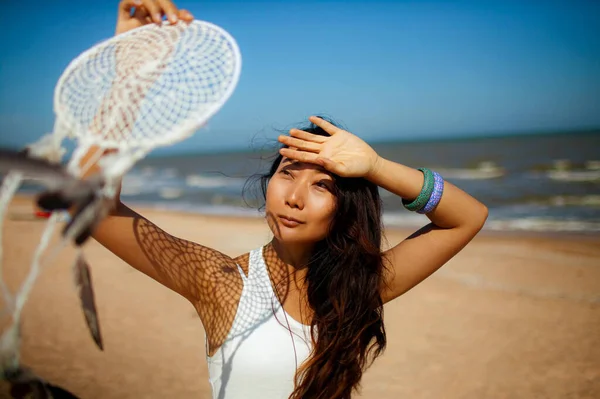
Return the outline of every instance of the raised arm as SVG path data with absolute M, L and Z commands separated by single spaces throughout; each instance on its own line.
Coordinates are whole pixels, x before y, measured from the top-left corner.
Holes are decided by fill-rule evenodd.
M 230 273 L 237 270 L 234 259 L 216 250 L 171 235 L 121 202 L 118 191 L 111 214 L 99 223 L 92 235 L 95 240 L 131 266 L 186 298 L 195 304 L 210 302 L 217 288 L 232 288 L 241 284 L 239 273 Z M 82 163 L 94 155 L 98 148 L 92 148 L 82 160 Z M 87 171 L 86 176 L 95 174 L 98 168 L 95 164 Z
M 427 215 L 432 222 L 383 254 L 388 267 L 381 289 L 381 295 L 384 303 L 389 301 L 408 291 L 429 276 L 447 262 L 471 241 L 484 225 L 488 212 L 486 207 L 474 198 L 446 181 L 441 201 L 433 211 Z M 330 137 L 317 136 L 293 128 L 288 136 L 281 135 L 278 140 L 291 148 L 279 150 L 283 156 L 303 162 L 315 163 L 340 176 L 365 178 L 385 189 L 407 200 L 415 200 L 421 191 L 424 179 L 421 171 L 381 158 L 371 147 L 358 137 L 317 117 L 311 117 L 310 121 L 314 123 L 330 134 Z
M 135 268 L 192 301 L 199 300 L 200 295 L 197 281 L 201 280 L 199 273 L 204 273 L 210 266 L 205 264 L 208 259 L 214 260 L 214 264 L 231 263 L 231 260 L 213 250 L 173 237 L 122 203 L 117 193 L 112 213 L 95 230 L 92 236 L 105 247 Z M 120 34 L 153 22 L 158 24 L 165 14 L 172 24 L 180 17 L 188 22 L 193 18 L 188 12 L 178 10 L 170 0 L 124 0 L 119 4 L 116 34 Z M 107 137 L 119 137 L 122 133 L 111 120 L 116 117 L 127 118 L 117 125 L 133 126 L 141 100 L 141 95 L 131 100 L 127 105 L 131 112 L 120 115 L 118 111 L 110 113 L 99 111 L 90 127 L 96 135 Z M 119 58 L 129 57 L 125 51 L 117 52 L 116 75 L 127 75 L 131 72 L 120 66 L 130 64 L 119 62 Z M 81 166 L 88 163 L 90 159 L 95 160 L 99 148 L 93 147 L 80 162 Z M 116 90 L 108 93 L 104 99 L 110 105 L 121 92 Z M 85 178 L 99 171 L 96 164 L 86 171 Z M 185 257 L 181 254 L 188 254 L 186 262 L 180 262 Z M 100 107 L 101 111 L 112 107 Z
M 214 249 L 173 236 L 122 203 L 117 192 L 116 200 L 111 213 L 98 224 L 92 234 L 93 238 L 128 264 L 168 288 L 176 292 L 190 301 L 198 313 L 206 331 L 211 350 L 220 346 L 227 334 L 233 321 L 243 286 L 236 260 Z M 94 155 L 98 148 L 92 148 L 81 162 Z M 93 165 L 86 175 L 91 175 L 97 172 L 97 165 Z
M 91 235 L 94 239 L 129 265 L 189 300 L 196 307 L 204 325 L 209 331 L 211 340 L 218 340 L 228 330 L 222 320 L 216 318 L 225 308 L 234 309 L 241 293 L 242 283 L 235 261 L 230 257 L 214 249 L 173 236 L 122 203 L 118 192 L 111 213 L 99 223 Z M 143 0 L 138 2 L 127 0 L 120 3 L 116 33 L 120 34 L 148 23 L 157 22 L 165 15 L 173 22 L 176 15 L 181 20 L 189 21 L 193 18 L 189 12 L 175 8 L 170 0 Z M 79 161 L 81 165 L 87 164 L 90 159 L 96 160 L 98 155 L 104 155 L 112 150 L 105 150 L 105 154 L 97 154 L 101 149 L 94 147 Z M 102 120 L 103 116 L 99 115 L 94 125 L 100 134 L 110 134 L 101 127 L 109 125 Z M 85 171 L 84 179 L 98 172 L 97 162 Z M 126 120 L 124 125 L 129 125 L 131 121 Z M 113 93 L 108 93 L 108 102 Z M 129 105 L 136 107 L 135 103 Z
M 445 182 L 442 198 L 434 210 L 426 215 L 431 222 L 394 247 L 385 252 L 385 257 L 391 266 L 382 291 L 382 298 L 385 303 L 408 291 L 436 271 L 466 246 L 482 228 L 487 218 L 488 210 L 482 203 L 450 183 Z M 374 169 L 367 177 L 372 182 L 404 199 L 413 200 L 418 197 L 424 182 L 424 174 L 419 170 L 384 159 L 379 158 Z

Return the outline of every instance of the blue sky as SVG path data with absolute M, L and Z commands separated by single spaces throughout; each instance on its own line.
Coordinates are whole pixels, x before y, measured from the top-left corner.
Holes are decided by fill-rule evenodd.
M 200 132 L 170 150 L 207 150 L 246 147 L 255 136 L 275 137 L 272 128 L 288 128 L 319 112 L 331 116 L 368 141 L 397 140 L 600 127 L 600 1 L 399 1 L 393 2 L 371 1 L 176 1 L 177 6 L 191 10 L 196 17 L 222 26 L 236 38 L 244 56 L 241 80 L 232 98 L 210 123 L 210 129 Z M 77 2 L 60 0 L 42 1 L 3 1 L 4 31 L 0 38 L 0 145 L 20 146 L 53 129 L 52 97 L 55 84 L 67 64 L 83 51 L 113 34 L 118 1 Z

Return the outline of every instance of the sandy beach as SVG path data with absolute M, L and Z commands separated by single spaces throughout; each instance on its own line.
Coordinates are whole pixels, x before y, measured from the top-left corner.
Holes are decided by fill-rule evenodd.
M 425 282 L 384 308 L 389 345 L 385 353 L 364 376 L 361 398 L 391 399 L 396 398 L 600 398 L 600 236 L 512 234 L 492 234 L 483 232 L 464 250 Z M 44 269 L 26 306 L 24 314 L 22 360 L 40 375 L 84 398 L 209 398 L 203 328 L 193 308 L 186 300 L 133 269 L 96 242 L 92 240 L 84 249 L 91 265 L 105 350 L 99 352 L 87 331 L 72 282 L 70 267 L 75 251 L 66 248 L 53 264 Z M 262 220 L 195 215 L 134 208 L 173 235 L 195 241 L 235 256 L 264 244 L 270 239 L 270 233 Z M 13 290 L 23 278 L 44 226 L 44 221 L 32 219 L 32 206 L 27 198 L 21 197 L 13 201 L 3 229 L 4 273 Z M 413 231 L 386 230 L 387 241 L 393 246 Z

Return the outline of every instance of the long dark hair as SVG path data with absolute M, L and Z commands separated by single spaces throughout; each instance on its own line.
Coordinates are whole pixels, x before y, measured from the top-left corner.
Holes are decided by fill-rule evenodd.
M 382 235 L 382 205 L 377 186 L 364 178 L 346 178 L 335 176 L 336 213 L 328 237 L 315 245 L 306 276 L 308 302 L 314 312 L 311 326 L 313 349 L 311 355 L 297 370 L 295 378 L 295 388 L 289 399 L 321 398 L 334 399 L 349 399 L 352 392 L 359 388 L 362 374 L 383 351 L 386 345 L 386 335 L 383 320 L 383 304 L 380 294 L 383 279 L 384 265 L 381 249 Z M 267 172 L 259 176 L 263 199 L 266 200 L 267 185 L 282 160 L 282 156 L 278 153 Z M 312 123 L 299 129 L 316 135 L 329 136 L 320 128 Z M 334 124 L 330 118 L 323 118 Z

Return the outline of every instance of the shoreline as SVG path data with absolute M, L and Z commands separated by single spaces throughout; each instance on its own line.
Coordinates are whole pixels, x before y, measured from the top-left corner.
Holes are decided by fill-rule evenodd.
M 591 231 L 587 232 L 583 231 L 545 231 L 523 230 L 500 230 L 486 229 L 485 227 L 478 233 L 477 237 L 482 237 L 512 239 L 552 239 L 574 241 L 600 242 L 600 233 Z M 228 220 L 233 222 L 240 221 L 259 221 L 263 219 L 260 215 L 253 216 L 236 214 L 235 215 L 212 213 L 204 213 L 190 210 L 172 209 L 168 207 L 158 206 L 150 206 L 146 204 L 138 204 L 134 202 L 128 203 L 124 201 L 125 204 L 141 214 L 150 213 L 165 213 L 178 216 L 198 216 L 212 221 L 219 220 Z M 394 225 L 385 225 L 384 229 L 386 233 L 401 234 L 410 235 L 421 227 L 415 226 L 401 227 Z M 19 193 L 13 197 L 12 204 L 19 205 L 31 202 L 34 195 L 30 194 Z M 31 213 L 33 216 L 33 209 Z

